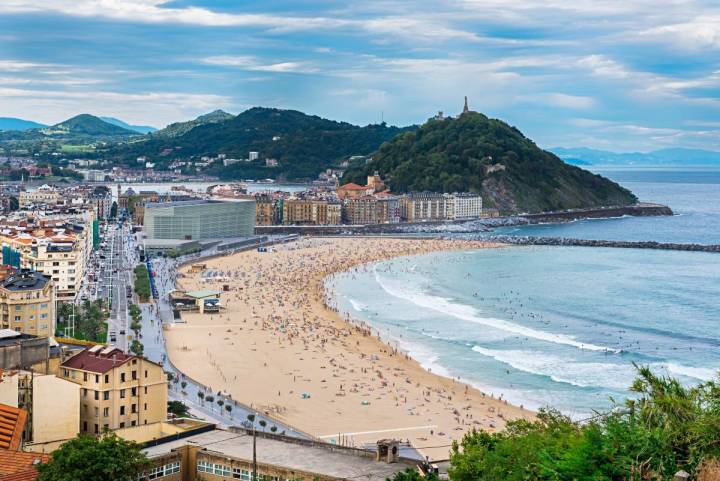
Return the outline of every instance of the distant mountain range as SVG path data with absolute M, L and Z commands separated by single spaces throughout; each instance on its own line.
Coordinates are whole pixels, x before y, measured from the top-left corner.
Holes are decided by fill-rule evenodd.
M 21 131 L 38 128 L 46 127 L 46 125 L 42 124 L 32 121 L 16 118 L 8 117 L 0 117 L 0 131 L 8 131 L 12 130 L 17 131 Z
M 132 125 L 113 117 L 98 117 L 102 120 L 108 123 L 130 130 L 143 134 L 151 133 L 159 130 L 155 127 L 143 125 Z
M 645 153 L 636 152 L 632 153 L 618 153 L 587 148 L 569 148 L 557 147 L 549 149 L 567 163 L 584 166 L 591 165 L 652 165 L 663 166 L 720 165 L 720 152 L 696 149 L 676 148 L 667 148 Z
M 54 125 L 22 130 L 10 130 L 0 132 L 0 141 L 9 142 L 32 142 L 52 140 L 60 140 L 70 142 L 89 142 L 99 140 L 104 140 L 108 141 L 140 135 L 138 132 L 110 123 L 90 114 L 81 114 Z

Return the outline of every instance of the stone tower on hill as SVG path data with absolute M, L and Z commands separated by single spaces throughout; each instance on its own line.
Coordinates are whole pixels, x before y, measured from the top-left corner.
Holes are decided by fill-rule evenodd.
M 464 105 L 463 112 L 461 113 L 465 113 L 469 112 L 468 101 L 467 96 L 465 96 L 464 99 Z

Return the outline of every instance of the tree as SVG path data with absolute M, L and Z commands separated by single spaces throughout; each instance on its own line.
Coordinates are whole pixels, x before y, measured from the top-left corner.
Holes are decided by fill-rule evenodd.
M 53 452 L 49 461 L 45 464 L 38 465 L 38 481 L 72 481 L 98 479 L 96 480 L 136 481 L 141 473 L 150 466 L 150 462 L 141 450 L 143 446 L 131 441 L 126 441 L 111 433 L 107 433 L 99 438 L 82 435 L 63 444 Z
M 391 478 L 386 478 L 386 481 L 437 481 L 438 477 L 433 473 L 431 473 L 426 476 L 421 476 L 417 469 L 410 468 L 406 468 L 406 470 L 398 472 Z
M 273 433 L 276 433 L 278 429 L 277 426 L 274 425 L 270 427 L 270 431 Z
M 206 396 L 205 395 L 205 400 L 210 403 L 211 410 L 212 412 L 213 407 L 213 403 L 215 399 L 214 396 L 210 395 Z
M 224 404 L 224 401 L 222 399 L 218 399 L 216 403 L 217 403 L 220 409 L 220 413 L 222 416 L 222 408 Z
M 135 339 L 136 340 L 133 340 L 131 344 L 130 351 L 137 356 L 142 356 L 144 351 L 144 347 L 142 343 Z
M 181 381 L 180 385 L 183 390 L 186 388 L 187 384 L 187 382 L 185 381 Z
M 205 397 L 203 392 L 198 390 L 197 395 L 201 403 L 204 404 L 204 401 Z
M 168 405 L 167 410 L 169 414 L 172 414 L 178 417 L 188 417 L 188 407 L 183 403 L 179 401 L 172 401 L 168 401 Z
M 260 419 L 262 420 L 259 420 L 258 424 L 263 428 L 263 432 L 265 432 L 265 429 L 267 425 L 267 423 L 264 419 Z
M 225 410 L 229 413 L 227 414 L 230 415 L 232 411 L 232 405 L 228 404 L 226 404 L 225 406 Z

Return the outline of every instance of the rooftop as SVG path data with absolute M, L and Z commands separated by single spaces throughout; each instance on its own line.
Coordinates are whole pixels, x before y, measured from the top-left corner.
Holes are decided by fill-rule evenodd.
M 2 283 L 2 287 L 8 290 L 17 292 L 18 291 L 43 289 L 49 280 L 49 277 L 35 271 L 24 269 L 9 275 Z
M 101 345 L 97 345 L 90 348 L 86 349 L 64 362 L 61 366 L 66 368 L 83 370 L 102 374 L 134 358 L 135 356 L 125 354 L 122 350 L 112 347 L 108 347 Z
M 25 410 L 0 403 L 0 450 L 10 450 L 15 451 L 19 450 L 21 443 L 21 438 L 27 417 L 27 413 Z M 0 466 L 2 466 L 1 461 Z
M 31 452 L 0 450 L 0 479 L 7 481 L 31 481 L 37 479 L 38 473 L 35 466 L 40 463 L 47 462 L 51 457 L 47 454 L 43 454 Z
M 371 481 L 383 481 L 411 465 L 400 462 L 391 464 L 375 461 L 374 454 L 351 448 L 344 448 L 319 442 L 283 439 L 279 436 L 265 435 L 258 434 L 257 439 L 257 463 L 286 467 L 291 470 L 304 471 L 330 477 Z M 252 460 L 252 435 L 244 431 L 233 432 L 217 429 L 208 432 L 161 444 L 144 449 L 145 454 L 151 458 L 168 454 L 174 449 L 187 445 L 207 446 L 208 452 L 247 461 Z
M 198 299 L 206 298 L 207 297 L 220 295 L 222 291 L 207 289 L 200 289 L 202 290 L 191 291 L 186 293 L 186 296 Z
M 199 205 L 220 204 L 228 204 L 234 202 L 250 201 L 253 199 L 238 199 L 219 201 L 221 200 L 205 199 L 195 199 L 191 200 L 184 200 L 168 202 L 150 202 L 146 204 L 145 208 L 169 208 L 189 206 Z

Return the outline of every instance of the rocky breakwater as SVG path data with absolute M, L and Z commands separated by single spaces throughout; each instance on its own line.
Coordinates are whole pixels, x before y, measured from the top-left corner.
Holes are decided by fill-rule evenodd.
M 526 214 L 519 216 L 530 224 L 570 222 L 575 220 L 597 218 L 608 218 L 628 216 L 668 216 L 673 215 L 672 209 L 665 205 L 648 203 L 638 203 L 632 205 L 608 207 L 602 207 L 591 209 L 578 209 L 532 214 Z
M 651 241 L 619 241 L 548 237 L 514 236 L 482 236 L 483 240 L 515 245 L 548 246 L 571 246 L 594 247 L 625 248 L 671 250 L 720 253 L 720 245 L 687 244 L 669 243 L 663 243 Z

